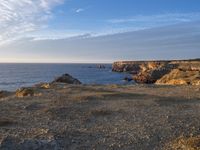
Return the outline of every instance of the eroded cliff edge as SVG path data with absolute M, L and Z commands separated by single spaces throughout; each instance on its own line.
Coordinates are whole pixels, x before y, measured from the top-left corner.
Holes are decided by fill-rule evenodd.
M 133 79 L 138 83 L 144 83 L 153 84 L 151 83 L 160 84 L 177 85 L 181 84 L 186 85 L 200 85 L 200 59 L 195 59 L 193 60 L 181 60 L 161 61 L 122 61 L 114 62 L 112 68 L 113 71 L 120 72 L 128 72 L 133 75 Z

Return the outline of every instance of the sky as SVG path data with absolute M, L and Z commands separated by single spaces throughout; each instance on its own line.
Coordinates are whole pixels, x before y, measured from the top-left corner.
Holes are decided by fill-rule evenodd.
M 185 59 L 200 58 L 200 0 L 0 0 L 0 62 L 37 62 L 68 63 L 91 63 L 96 62 L 101 63 L 106 62 L 110 63 L 114 61 L 123 60 L 145 60 L 178 59 Z

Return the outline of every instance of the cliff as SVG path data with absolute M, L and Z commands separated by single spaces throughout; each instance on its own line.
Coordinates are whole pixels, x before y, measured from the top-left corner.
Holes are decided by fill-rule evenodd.
M 183 84 L 188 85 L 186 84 L 195 85 L 199 85 L 200 83 L 200 59 L 197 59 L 193 60 L 182 60 L 162 61 L 124 61 L 114 62 L 113 65 L 112 70 L 118 72 L 128 72 L 132 74 L 133 75 L 133 79 L 138 83 L 146 83 L 167 84 L 171 85 L 178 84 Z

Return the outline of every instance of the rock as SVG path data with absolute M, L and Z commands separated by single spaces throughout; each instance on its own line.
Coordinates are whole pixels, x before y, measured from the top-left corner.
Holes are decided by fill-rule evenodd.
M 132 81 L 133 79 L 130 77 L 125 77 L 124 80 L 128 82 Z
M 23 97 L 30 96 L 34 96 L 34 90 L 31 88 L 21 88 L 17 90 L 15 94 L 17 98 L 18 97 Z
M 97 68 L 101 69 L 105 69 L 106 68 L 105 65 L 97 65 Z
M 48 89 L 52 86 L 48 83 L 45 83 L 41 85 L 41 88 Z
M 200 73 L 199 71 L 187 70 L 177 69 L 173 69 L 171 72 L 165 75 L 160 79 L 157 82 L 156 80 L 156 84 L 160 84 L 175 85 L 190 85 L 188 84 L 194 85 L 198 85 L 200 82 Z
M 61 83 L 74 84 L 81 84 L 81 83 L 78 79 L 74 78 L 70 75 L 69 74 L 66 74 L 62 75 L 62 76 L 55 79 L 52 83 Z
M 44 89 L 50 89 L 51 88 L 51 84 L 49 83 L 41 83 L 37 84 L 33 87 Z
M 198 85 L 199 87 L 200 83 L 200 79 L 197 79 L 193 81 L 192 84 L 192 85 L 196 85 L 197 86 Z
M 154 70 L 146 70 L 137 74 L 133 76 L 133 79 L 136 80 L 134 81 L 138 83 L 142 83 L 153 84 L 154 83 L 169 71 L 167 70 L 160 70 L 156 69 Z
M 112 66 L 112 71 L 121 72 L 138 73 L 142 71 L 152 70 L 162 68 L 162 67 L 167 65 L 170 62 L 168 61 L 120 61 L 122 62 L 118 61 L 120 62 L 114 62 Z
M 148 73 L 143 73 L 145 72 L 141 73 L 137 73 L 139 74 L 133 76 L 134 81 L 137 83 L 154 83 L 154 82 L 151 78 Z
M 143 83 L 152 84 L 157 83 L 155 84 L 160 84 L 181 85 L 200 85 L 200 62 L 199 58 L 194 60 L 182 60 L 162 61 L 124 61 L 114 62 L 112 68 L 113 71 L 120 72 L 128 72 L 133 75 L 133 79 L 138 83 Z
M 170 80 L 163 83 L 161 83 L 163 82 L 159 83 L 160 81 L 155 84 L 160 84 L 160 85 L 164 84 L 169 85 L 188 85 L 188 84 L 185 80 L 181 79 L 172 79 Z

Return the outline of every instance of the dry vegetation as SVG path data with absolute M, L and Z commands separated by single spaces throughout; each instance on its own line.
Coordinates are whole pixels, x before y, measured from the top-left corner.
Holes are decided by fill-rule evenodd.
M 36 87 L 20 90 L 23 92 L 31 92 L 31 95 L 26 93 L 21 95 L 18 89 L 18 94 L 12 93 L 1 98 L 0 103 L 0 138 L 1 142 L 0 149 L 47 149 L 53 149 L 57 150 L 68 149 L 127 149 L 134 150 L 142 149 L 147 150 L 156 149 L 198 150 L 200 145 L 199 143 L 200 127 L 200 86 L 167 86 L 145 85 L 133 85 L 127 86 L 109 85 L 105 86 L 91 85 L 77 85 L 55 84 L 53 85 Z

